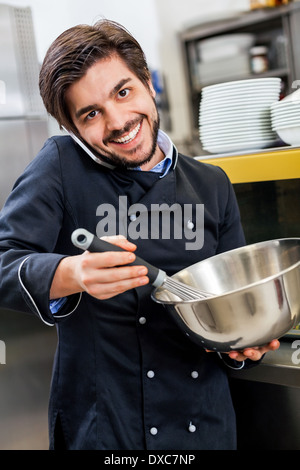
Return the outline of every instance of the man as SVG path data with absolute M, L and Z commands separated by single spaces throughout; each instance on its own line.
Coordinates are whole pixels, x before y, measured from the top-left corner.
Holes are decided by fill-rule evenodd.
M 47 52 L 40 74 L 40 90 L 47 110 L 67 129 L 75 134 L 95 155 L 92 159 L 68 136 L 51 138 L 18 180 L 1 214 L 0 248 L 1 252 L 1 306 L 36 314 L 47 324 L 57 326 L 59 339 L 52 381 L 50 404 L 50 449 L 231 449 L 235 448 L 235 419 L 226 376 L 226 366 L 241 368 L 251 359 L 257 362 L 267 350 L 278 348 L 277 340 L 263 348 L 231 352 L 229 356 L 206 352 L 184 335 L 162 307 L 151 300 L 147 270 L 141 266 L 130 266 L 136 247 L 139 255 L 171 275 L 183 268 L 208 257 L 245 244 L 233 189 L 225 175 L 219 168 L 199 163 L 178 153 L 169 138 L 159 130 L 159 119 L 155 103 L 155 94 L 144 55 L 138 43 L 121 25 L 102 20 L 92 27 L 83 25 L 72 28 L 58 37 Z M 169 237 L 152 237 L 141 237 L 136 244 L 121 238 L 113 241 L 128 250 L 122 253 L 81 253 L 71 244 L 71 234 L 78 226 L 100 235 L 105 210 L 112 206 L 116 212 L 116 234 L 124 233 L 134 221 L 129 209 L 136 207 L 148 209 L 144 221 L 148 221 L 156 205 L 163 203 L 168 207 L 191 205 L 194 211 L 188 221 L 182 218 L 182 237 L 178 237 L 171 229 Z M 199 223 L 195 207 L 204 203 L 204 245 L 198 249 L 186 249 L 192 231 Z M 127 203 L 125 216 L 120 207 L 120 197 Z

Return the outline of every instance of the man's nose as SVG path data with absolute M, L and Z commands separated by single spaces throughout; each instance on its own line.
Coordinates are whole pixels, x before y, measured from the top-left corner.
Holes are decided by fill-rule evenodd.
M 120 106 L 112 105 L 110 105 L 106 107 L 105 112 L 105 122 L 107 131 L 119 130 L 123 129 L 127 121 L 126 116 L 126 115 L 122 110 Z

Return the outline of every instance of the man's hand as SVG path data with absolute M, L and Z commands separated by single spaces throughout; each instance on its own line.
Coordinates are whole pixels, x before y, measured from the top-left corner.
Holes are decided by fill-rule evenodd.
M 280 344 L 278 340 L 273 340 L 268 344 L 262 347 L 248 348 L 247 348 L 242 351 L 233 351 L 229 353 L 228 354 L 230 358 L 239 361 L 243 361 L 247 359 L 251 359 L 252 361 L 256 361 L 260 360 L 263 355 L 269 351 L 273 351 L 277 350 L 280 346 Z
M 116 237 L 105 237 L 106 240 L 119 246 L 127 251 L 120 252 L 91 253 L 87 251 L 80 255 L 70 256 L 62 259 L 58 266 L 54 276 L 50 292 L 50 299 L 60 298 L 75 293 L 84 291 L 98 299 L 104 300 L 115 296 L 128 290 L 148 283 L 147 268 L 143 266 L 129 266 L 135 259 L 134 252 L 137 246 L 128 241 L 123 237 L 118 236 Z

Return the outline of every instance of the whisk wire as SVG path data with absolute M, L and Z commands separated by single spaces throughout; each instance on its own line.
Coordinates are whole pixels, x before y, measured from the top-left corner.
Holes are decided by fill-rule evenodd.
M 180 298 L 185 301 L 198 301 L 212 296 L 212 294 L 193 287 L 179 281 L 173 279 L 167 276 L 164 282 L 163 286 L 172 293 L 176 295 Z

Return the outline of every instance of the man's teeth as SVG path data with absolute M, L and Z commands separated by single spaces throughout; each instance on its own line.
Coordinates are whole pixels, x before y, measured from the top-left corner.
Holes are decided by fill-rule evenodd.
M 118 143 L 128 143 L 133 140 L 136 136 L 140 129 L 141 124 L 139 122 L 138 126 L 127 135 L 119 139 L 116 139 L 115 142 Z

